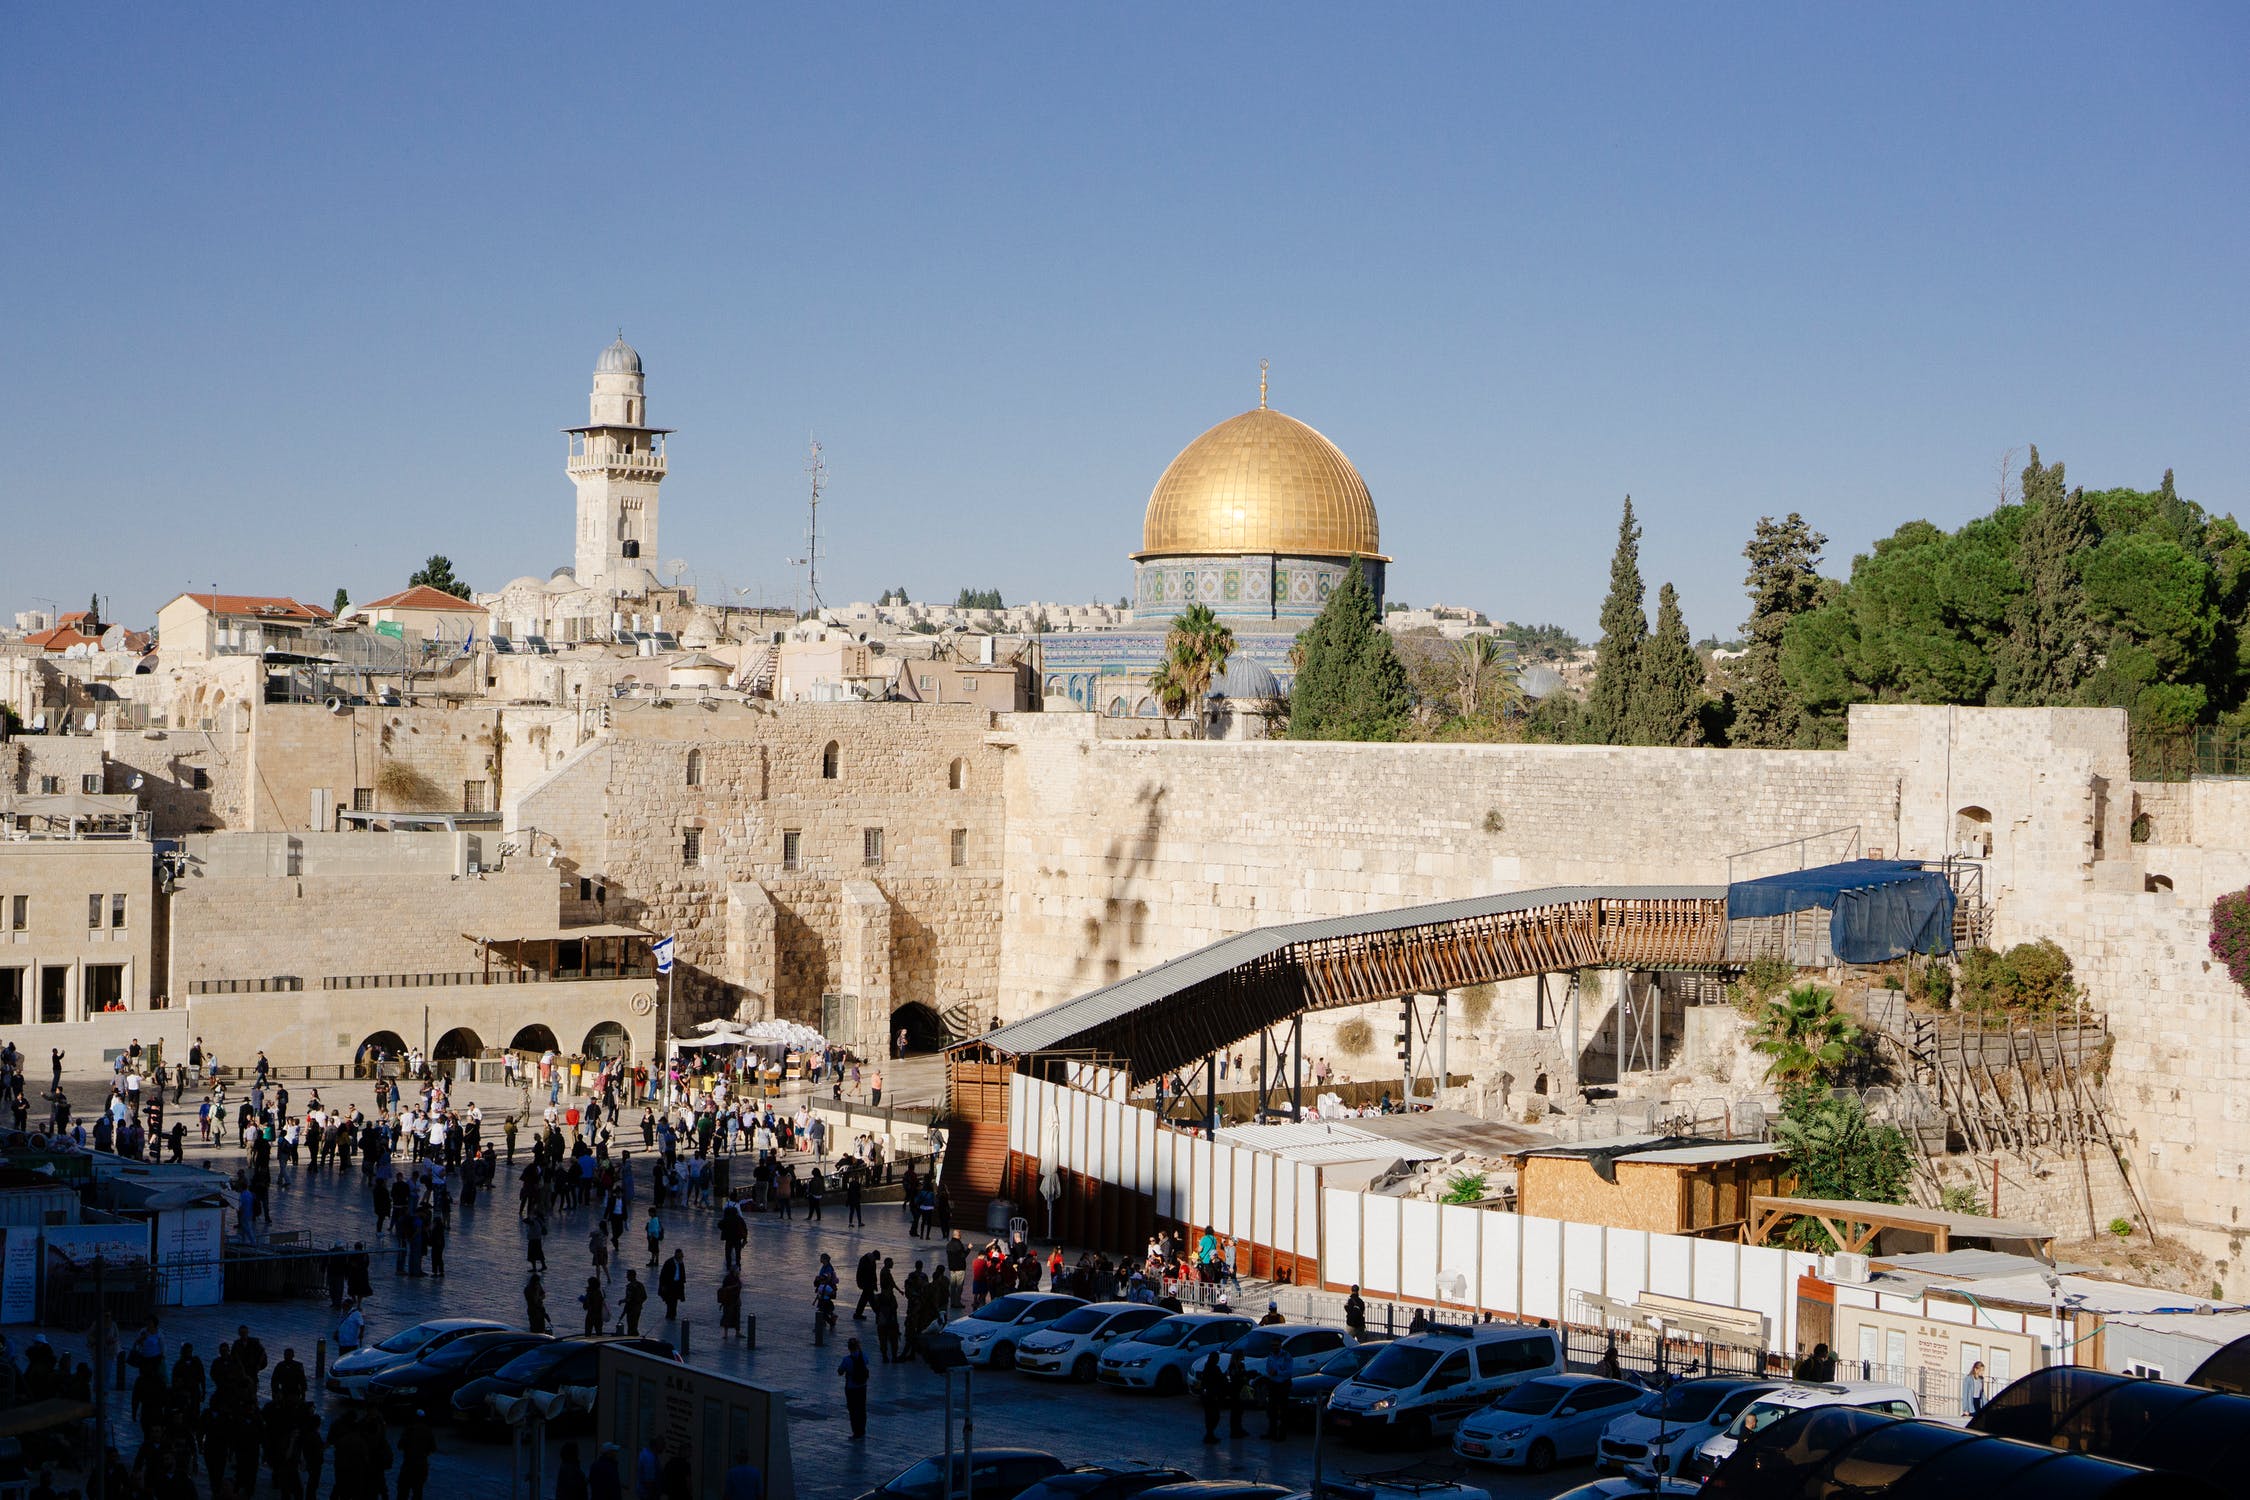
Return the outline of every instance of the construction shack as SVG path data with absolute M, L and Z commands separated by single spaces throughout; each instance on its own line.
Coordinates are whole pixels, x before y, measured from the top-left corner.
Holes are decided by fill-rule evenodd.
M 1691 1234 L 1731 1239 L 1740 1237 L 1748 1226 L 1753 1196 L 1786 1194 L 1793 1185 L 1782 1150 L 1766 1142 L 1720 1142 L 1662 1137 L 1622 1137 L 1609 1140 L 1535 1147 L 1518 1154 L 1519 1212 L 1533 1216 L 1668 1234 Z

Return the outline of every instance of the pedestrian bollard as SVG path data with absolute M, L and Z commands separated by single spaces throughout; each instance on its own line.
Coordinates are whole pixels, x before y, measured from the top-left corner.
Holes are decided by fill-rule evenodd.
M 677 1349 L 678 1354 L 684 1359 L 690 1355 L 692 1339 L 692 1321 L 682 1319 L 679 1324 L 679 1333 Z
M 315 1340 L 315 1353 L 314 1384 L 319 1385 L 325 1376 L 327 1364 L 327 1339 L 323 1337 Z
M 745 1347 L 755 1350 L 757 1339 L 757 1319 L 755 1315 L 746 1315 L 745 1320 Z

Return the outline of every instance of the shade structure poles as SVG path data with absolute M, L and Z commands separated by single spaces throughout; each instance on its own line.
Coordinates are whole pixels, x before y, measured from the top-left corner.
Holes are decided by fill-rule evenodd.
M 1303 1015 L 1301 1011 L 1292 1018 L 1291 1060 L 1293 1069 L 1292 1105 L 1292 1119 L 1301 1124 L 1303 1117 Z
M 1205 1126 L 1207 1137 L 1214 1139 L 1218 1127 L 1217 1078 L 1216 1053 L 1207 1054 L 1204 1062 L 1205 1076 L 1206 1111 Z

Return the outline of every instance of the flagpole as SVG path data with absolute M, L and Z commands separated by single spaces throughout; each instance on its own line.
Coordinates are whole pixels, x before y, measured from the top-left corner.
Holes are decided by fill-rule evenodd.
M 659 1041 L 664 1054 L 666 1085 L 666 1100 L 668 1108 L 676 1102 L 676 1081 L 671 1044 L 674 990 L 677 976 L 668 967 L 664 1034 Z

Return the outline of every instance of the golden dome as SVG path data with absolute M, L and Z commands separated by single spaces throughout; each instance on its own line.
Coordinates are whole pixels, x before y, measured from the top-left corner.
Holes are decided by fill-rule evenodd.
M 1143 548 L 1135 560 L 1164 555 L 1263 554 L 1380 558 L 1378 518 L 1368 487 L 1348 459 L 1331 441 L 1310 426 L 1262 405 L 1203 432 L 1172 461 L 1153 489 L 1145 514 Z

